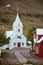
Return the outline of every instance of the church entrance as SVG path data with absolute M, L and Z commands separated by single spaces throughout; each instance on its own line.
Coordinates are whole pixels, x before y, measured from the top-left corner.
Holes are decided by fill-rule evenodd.
M 20 43 L 18 43 L 18 47 L 20 47 Z

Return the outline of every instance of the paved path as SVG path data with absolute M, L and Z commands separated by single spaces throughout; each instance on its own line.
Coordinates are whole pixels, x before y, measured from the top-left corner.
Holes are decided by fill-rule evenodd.
M 11 50 L 10 50 L 6 57 L 4 58 L 5 62 L 13 64 L 11 63 L 26 63 L 28 61 L 29 63 L 29 61 L 33 63 L 36 63 L 43 64 L 43 59 L 36 58 L 32 57 L 29 53 L 29 49 L 23 48 L 15 48 Z M 0 60 L 2 60 L 1 58 Z
M 17 58 L 20 63 L 25 63 L 29 60 L 27 59 L 22 55 L 22 53 L 21 55 L 19 51 L 15 51 L 14 54 Z

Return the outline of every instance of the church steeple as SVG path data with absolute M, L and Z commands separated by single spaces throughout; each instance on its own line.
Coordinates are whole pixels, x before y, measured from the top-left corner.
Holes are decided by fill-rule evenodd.
M 17 15 L 15 21 L 15 22 L 19 23 L 20 21 L 20 19 L 17 11 Z
M 22 22 L 21 22 L 17 11 L 17 15 L 14 23 L 13 22 L 13 26 L 18 26 L 18 25 L 22 26 Z

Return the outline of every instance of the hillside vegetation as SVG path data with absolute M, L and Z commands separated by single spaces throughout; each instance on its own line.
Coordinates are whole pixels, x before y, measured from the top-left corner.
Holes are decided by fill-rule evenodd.
M 27 36 L 28 30 L 34 28 L 32 27 L 38 28 L 36 27 L 41 27 L 42 29 L 43 25 L 43 0 L 0 0 L 0 36 L 2 31 L 4 35 L 4 32 L 7 30 L 12 30 L 12 26 L 14 21 L 15 21 L 17 10 L 18 8 L 18 12 L 21 20 L 24 26 L 24 32 L 25 36 Z M 6 5 L 12 5 L 10 7 L 6 7 Z

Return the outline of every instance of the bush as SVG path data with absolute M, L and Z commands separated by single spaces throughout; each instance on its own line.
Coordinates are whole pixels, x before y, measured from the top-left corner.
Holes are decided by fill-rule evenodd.
M 9 43 L 9 37 L 7 40 L 2 32 L 1 34 L 0 32 L 0 46 L 5 44 Z
M 37 29 L 33 27 L 32 29 L 28 30 L 27 39 L 28 40 L 32 41 L 33 43 L 33 32 Z
M 2 52 L 1 55 L 2 59 L 3 58 L 7 55 L 7 52 Z
M 0 61 L 0 65 L 2 65 L 1 59 Z

